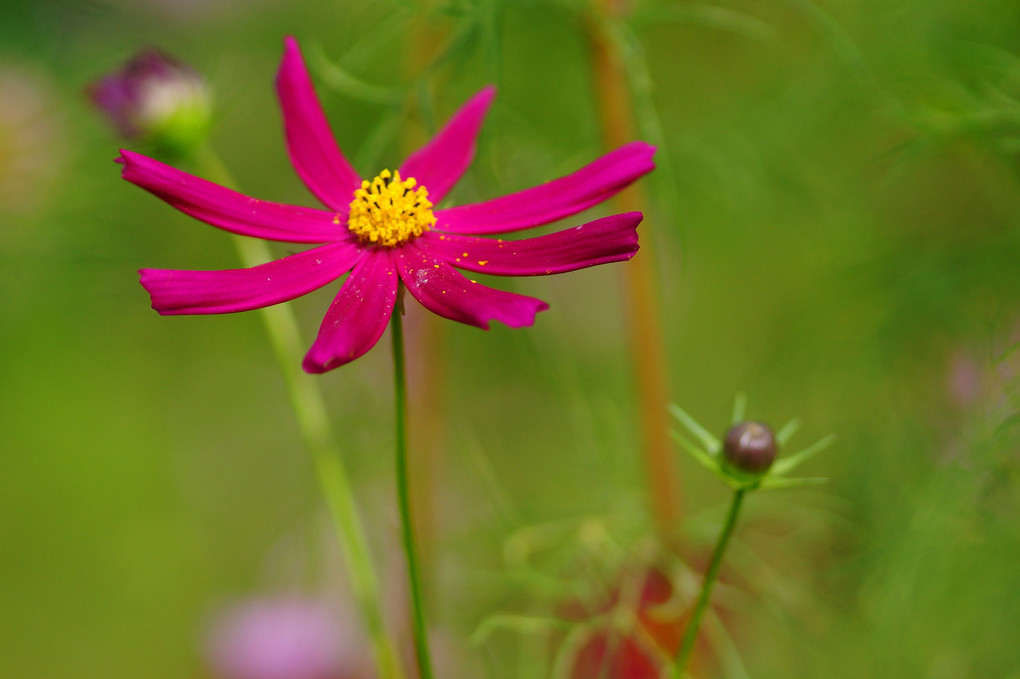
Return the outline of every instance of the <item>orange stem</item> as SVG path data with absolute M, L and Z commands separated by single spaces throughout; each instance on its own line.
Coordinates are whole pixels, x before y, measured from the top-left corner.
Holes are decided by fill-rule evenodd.
M 625 272 L 625 293 L 630 314 L 628 332 L 634 361 L 634 377 L 638 394 L 642 447 L 653 514 L 660 537 L 668 543 L 674 542 L 681 511 L 682 497 L 668 436 L 669 424 L 666 407 L 668 400 L 667 367 L 658 294 L 654 239 L 648 228 L 648 200 L 640 185 L 632 185 L 618 194 L 616 200 L 622 211 L 640 211 L 646 216 L 642 232 L 641 254 L 619 270 Z M 598 16 L 589 23 L 592 65 L 605 145 L 614 149 L 635 139 L 634 111 L 625 69 L 612 39 L 606 32 L 604 23 L 623 14 L 626 8 L 621 0 L 594 0 Z

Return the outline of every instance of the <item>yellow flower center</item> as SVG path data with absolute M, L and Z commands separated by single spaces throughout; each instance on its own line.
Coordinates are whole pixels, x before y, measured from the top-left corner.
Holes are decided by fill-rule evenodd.
M 413 178 L 402 180 L 398 172 L 383 170 L 373 181 L 363 181 L 361 187 L 355 191 L 348 218 L 348 227 L 363 243 L 388 247 L 400 245 L 421 235 L 435 225 L 436 219 L 432 211 L 433 204 L 427 199 L 428 191 L 424 186 L 417 186 L 417 181 Z

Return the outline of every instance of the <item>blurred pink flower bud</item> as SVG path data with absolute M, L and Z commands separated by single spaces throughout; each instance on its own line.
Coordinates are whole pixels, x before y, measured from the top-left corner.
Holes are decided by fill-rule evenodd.
M 101 78 L 87 87 L 86 91 L 94 106 L 106 116 L 124 138 L 147 140 L 176 151 L 185 150 L 200 142 L 207 132 L 211 116 L 211 95 L 203 79 L 196 70 L 158 50 L 149 48 L 140 52 L 118 70 Z

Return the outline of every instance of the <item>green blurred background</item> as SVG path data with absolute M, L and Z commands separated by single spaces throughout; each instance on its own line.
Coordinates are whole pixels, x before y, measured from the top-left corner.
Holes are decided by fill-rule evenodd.
M 832 479 L 826 488 L 753 496 L 733 561 L 754 592 L 730 602 L 741 665 L 753 677 L 1020 677 L 1020 485 L 1017 472 L 1020 376 L 1020 5 L 1011 0 L 726 0 L 719 2 L 637 2 L 616 28 L 632 79 L 641 137 L 660 146 L 644 231 L 659 270 L 672 399 L 721 435 L 736 392 L 749 395 L 749 415 L 776 424 L 802 417 L 801 446 L 835 431 L 840 440 L 806 470 Z M 560 176 L 603 153 L 584 1 L 481 0 L 425 4 L 392 0 L 7 0 L 0 16 L 0 677 L 204 677 L 203 637 L 208 618 L 222 602 L 257 594 L 298 591 L 343 596 L 317 487 L 257 314 L 160 318 L 137 282 L 138 267 L 229 268 L 237 265 L 229 238 L 119 179 L 116 138 L 81 94 L 85 85 L 151 44 L 199 68 L 214 88 L 217 109 L 212 144 L 248 195 L 314 206 L 287 162 L 272 83 L 286 33 L 301 40 L 334 131 L 359 170 L 372 177 L 487 82 L 499 87 L 473 166 L 452 197 L 459 202 L 483 199 Z M 490 613 L 533 608 L 501 561 L 502 544 L 521 528 L 548 524 L 603 526 L 623 544 L 637 544 L 648 531 L 619 264 L 557 277 L 495 283 L 551 302 L 532 330 L 443 325 L 440 379 L 419 387 L 418 417 L 437 426 L 438 450 L 428 461 L 433 501 L 431 617 L 466 657 L 488 656 L 483 676 L 519 676 L 520 634 L 503 632 L 481 647 L 466 646 L 467 635 Z M 320 378 L 385 573 L 399 565 L 392 494 L 390 366 L 385 341 L 365 358 Z M 677 452 L 689 544 L 707 544 L 727 499 L 719 482 Z M 332 294 L 328 289 L 294 305 L 310 339 Z

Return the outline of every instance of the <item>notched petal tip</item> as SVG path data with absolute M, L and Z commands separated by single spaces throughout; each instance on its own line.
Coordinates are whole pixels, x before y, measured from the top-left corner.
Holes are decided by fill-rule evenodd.
M 618 148 L 613 153 L 619 154 L 619 160 L 624 163 L 629 163 L 635 180 L 657 169 L 654 157 L 657 152 L 656 146 L 643 141 L 632 141 Z
M 151 174 L 154 168 L 159 168 L 164 166 L 164 164 L 143 154 L 125 149 L 120 149 L 120 154 L 115 160 L 121 167 L 121 177 L 133 183 L 138 184 L 137 179 L 147 172 Z
M 126 178 L 126 173 L 130 170 L 131 166 L 135 160 L 135 156 L 140 155 L 126 149 L 119 149 L 119 154 L 113 161 L 121 166 L 121 174 L 122 178 Z
M 352 362 L 363 355 L 374 346 L 374 343 L 361 351 L 351 353 L 345 356 L 338 356 L 328 351 L 323 350 L 321 346 L 313 345 L 306 354 L 302 362 L 302 369 L 308 374 L 324 374 Z
M 629 253 L 625 255 L 624 260 L 630 260 L 640 249 L 639 236 L 637 228 L 643 220 L 643 213 L 637 211 L 624 213 L 619 215 L 629 232 L 628 232 L 630 248 Z
M 548 309 L 548 304 L 542 300 L 485 286 L 462 275 L 442 256 L 438 257 L 413 245 L 401 249 L 396 258 L 399 274 L 407 289 L 425 308 L 442 317 L 486 330 L 490 329 L 491 321 L 499 321 L 510 327 L 519 328 L 533 324 L 535 315 L 540 311 Z
M 175 315 L 174 310 L 166 305 L 160 303 L 160 288 L 164 287 L 169 281 L 168 271 L 166 270 L 144 268 L 138 270 L 140 284 L 148 294 L 150 298 L 150 308 L 157 312 L 162 316 Z
M 306 372 L 317 374 L 329 371 L 351 362 L 363 355 L 378 343 L 388 324 L 396 302 L 399 280 L 388 251 L 376 251 L 362 258 L 345 281 L 324 317 L 318 333 L 302 364 Z
M 306 373 L 313 374 L 323 374 L 334 368 L 339 367 L 343 364 L 338 362 L 333 365 L 328 363 L 324 364 L 306 355 L 302 363 L 302 368 Z
M 570 174 L 516 193 L 506 195 L 487 201 L 437 210 L 436 215 L 440 230 L 457 234 L 472 235 L 484 235 L 517 231 L 547 224 L 580 212 L 610 198 L 624 188 L 654 169 L 653 155 L 656 148 L 644 142 L 636 141 L 624 145 L 599 158 Z
M 283 116 L 283 125 L 289 155 L 296 171 L 311 192 L 330 209 L 337 212 L 344 211 L 361 180 L 337 144 L 319 101 L 297 40 L 290 36 L 285 39 L 284 52 L 276 74 L 275 85 Z
M 521 299 L 515 300 L 510 305 L 503 301 L 503 308 L 492 312 L 491 318 L 481 319 L 476 323 L 466 322 L 485 331 L 491 331 L 493 322 L 498 322 L 509 328 L 518 329 L 533 326 L 538 313 L 549 310 L 549 304 L 543 300 L 507 292 L 502 290 L 490 289 L 505 295 L 513 295 Z
M 657 146 L 643 141 L 636 141 L 629 143 L 634 146 L 641 148 L 647 152 L 649 156 L 653 156 L 657 151 Z
M 498 318 L 497 320 L 512 328 L 520 328 L 533 326 L 538 313 L 549 310 L 551 306 L 543 300 L 538 299 L 534 299 L 534 303 L 530 304 L 530 309 L 525 308 L 521 310 L 520 316 L 510 319 Z
M 639 224 L 643 221 L 644 214 L 639 211 L 629 211 L 631 212 L 620 213 L 618 216 L 632 228 L 636 229 Z
M 635 141 L 624 146 L 629 149 L 635 152 L 635 160 L 643 162 L 645 168 L 642 174 L 646 174 L 656 168 L 654 157 L 657 152 L 657 146 L 641 141 Z
M 437 134 L 425 145 L 410 155 L 400 167 L 401 176 L 415 178 L 419 184 L 428 187 L 430 201 L 438 205 L 464 173 L 474 157 L 477 141 L 482 125 L 496 93 L 496 88 L 490 85 L 483 88 L 462 105 Z
M 302 369 L 308 374 L 323 374 L 352 362 L 366 353 L 375 343 L 361 350 L 347 351 L 339 355 L 321 343 L 313 343 L 306 354 L 302 361 Z
M 288 35 L 284 37 L 284 49 L 281 61 L 277 74 L 278 79 L 280 76 L 280 72 L 288 65 L 292 63 L 295 59 L 303 62 L 302 54 L 298 40 L 294 36 Z
M 489 84 L 484 87 L 475 94 L 468 103 L 478 102 L 480 104 L 484 103 L 486 109 L 492 103 L 497 93 L 497 89 L 495 85 Z
M 363 349 L 340 356 L 313 345 L 306 354 L 302 361 L 302 368 L 306 373 L 318 375 L 326 373 L 353 362 L 365 354 L 376 345 L 377 341 Z
M 143 268 L 138 270 L 140 284 L 151 293 L 151 287 L 167 280 L 168 270 L 148 268 Z

